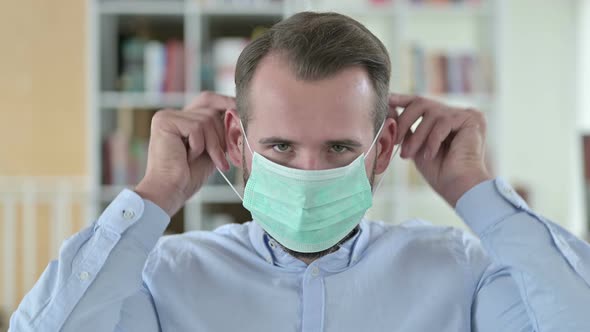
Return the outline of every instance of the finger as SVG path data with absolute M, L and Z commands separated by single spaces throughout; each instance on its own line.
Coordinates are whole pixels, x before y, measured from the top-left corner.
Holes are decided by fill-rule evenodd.
M 425 114 L 428 109 L 424 103 L 412 103 L 410 106 L 406 107 L 404 111 L 400 114 L 397 122 L 398 124 L 398 135 L 396 141 L 398 143 L 405 137 L 408 132 L 411 132 L 411 128 L 417 120 Z
M 205 143 L 204 135 L 203 131 L 197 128 L 193 128 L 192 133 L 190 129 L 187 128 L 181 131 L 187 134 L 182 134 L 183 140 L 187 146 L 188 161 L 191 162 L 196 159 L 203 154 L 206 148 Z
M 391 106 L 404 108 L 408 106 L 418 98 L 417 96 L 411 95 L 392 93 L 391 93 L 389 97 L 389 105 Z
M 225 160 L 225 156 L 219 145 L 215 131 L 212 129 L 207 129 L 203 128 L 200 122 L 194 122 L 192 128 L 192 132 L 188 135 L 189 151 L 189 162 L 193 162 L 201 157 L 206 153 L 216 166 L 222 170 L 226 170 L 227 161 Z
M 223 113 L 220 113 L 215 110 L 211 109 L 202 109 L 199 113 L 190 112 L 186 111 L 178 112 L 179 116 L 186 121 L 199 121 L 206 128 L 210 127 L 214 129 L 218 136 L 219 141 L 223 151 L 226 151 L 225 138 L 225 132 L 222 119 Z
M 412 135 L 412 132 L 410 131 L 408 131 L 406 135 L 404 137 L 400 144 L 402 145 L 397 149 L 401 149 L 406 141 L 409 141 Z M 400 157 L 402 158 L 406 158 L 400 151 Z
M 208 108 L 213 109 L 219 111 L 224 111 L 231 108 L 237 108 L 234 96 L 233 97 L 217 94 L 213 92 L 207 91 L 203 91 L 192 101 L 183 109 L 186 110 L 193 110 L 203 108 Z
M 452 132 L 460 127 L 460 122 L 447 117 L 436 123 L 432 129 L 428 137 L 425 147 L 423 156 L 425 160 L 430 160 L 434 159 L 439 152 L 442 144 L 449 136 Z
M 389 103 L 388 108 L 388 116 L 386 117 L 392 118 L 397 121 L 399 117 L 399 113 L 397 112 L 397 108 L 399 108 L 391 103 Z
M 436 122 L 440 120 L 440 117 L 429 116 L 424 117 L 414 132 L 410 135 L 408 139 L 404 140 L 402 148 L 402 156 L 405 158 L 413 158 L 416 153 L 424 146 L 430 133 Z
M 219 141 L 220 145 L 225 153 L 227 151 L 225 137 L 225 130 L 223 121 L 225 113 L 224 111 L 223 113 L 219 114 L 222 116 L 214 116 L 211 120 L 211 122 L 216 131 Z
M 187 158 L 190 163 L 206 152 L 206 138 L 205 133 L 207 125 L 200 114 L 188 114 L 184 112 L 175 111 L 170 113 L 169 114 L 169 121 L 172 125 L 176 133 L 183 141 L 187 149 Z
M 225 171 L 229 170 L 229 164 L 226 157 L 225 152 L 222 148 L 220 143 L 218 134 L 214 128 L 204 128 L 205 144 L 207 153 L 213 161 L 216 166 L 221 170 Z

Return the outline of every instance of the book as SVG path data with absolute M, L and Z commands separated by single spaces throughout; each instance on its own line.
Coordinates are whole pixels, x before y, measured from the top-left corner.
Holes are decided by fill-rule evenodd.
M 145 44 L 144 55 L 144 72 L 145 70 L 144 81 L 145 91 L 151 93 L 159 93 L 164 91 L 164 83 L 166 63 L 166 49 L 163 43 L 155 40 L 151 40 Z
M 234 78 L 236 65 L 239 56 L 248 43 L 250 41 L 246 38 L 240 37 L 225 37 L 214 40 L 212 50 L 212 54 L 214 73 L 214 78 L 215 92 L 225 95 L 235 96 L 235 82 Z
M 491 92 L 489 87 L 492 76 L 491 73 L 491 63 L 483 67 L 480 57 L 471 51 L 428 51 L 417 45 L 411 45 L 409 53 L 410 58 L 409 62 L 410 72 L 408 78 L 410 92 L 420 94 L 430 94 L 434 95 L 447 94 L 470 94 L 478 92 Z
M 443 5 L 456 4 L 479 4 L 480 0 L 412 0 L 411 2 L 418 5 L 425 4 Z
M 164 92 L 179 92 L 184 91 L 185 76 L 184 47 L 183 42 L 173 39 L 166 42 L 165 50 L 166 58 L 166 63 L 164 85 Z
M 446 92 L 446 62 L 445 55 L 440 53 L 433 53 L 428 56 L 428 72 L 426 77 L 428 84 L 428 89 L 430 93 L 435 94 L 442 94 Z
M 455 94 L 463 93 L 464 89 L 463 84 L 464 74 L 461 67 L 462 63 L 462 57 L 458 56 L 449 56 L 447 59 L 447 81 L 448 93 Z
M 106 143 L 108 146 L 108 150 L 110 154 L 108 158 L 109 164 L 106 166 L 110 168 L 111 180 L 108 184 L 119 185 L 124 185 L 128 184 L 128 162 L 129 140 L 127 136 L 121 130 L 117 130 L 108 137 Z
M 121 186 L 139 183 L 145 174 L 147 163 L 151 119 L 154 113 L 154 111 L 122 108 L 117 111 L 117 128 L 104 139 L 102 143 L 102 183 L 106 185 L 116 185 Z
M 587 184 L 590 184 L 590 136 L 585 134 L 582 138 L 583 148 L 584 171 L 584 177 Z
M 183 42 L 177 39 L 170 39 L 163 42 L 158 40 L 152 40 L 136 37 L 131 37 L 123 40 L 121 47 L 121 71 L 119 81 L 120 91 L 157 93 L 168 92 L 183 92 L 185 89 L 185 48 Z
M 475 89 L 474 86 L 475 85 L 474 80 L 476 75 L 475 68 L 475 59 L 472 55 L 464 54 L 459 57 L 460 68 L 458 69 L 461 74 L 460 81 L 461 79 L 461 88 L 460 92 L 464 93 L 469 94 L 473 93 Z
M 121 47 L 122 49 L 122 71 L 120 79 L 121 90 L 126 91 L 144 91 L 144 48 L 145 40 L 138 37 L 124 39 Z

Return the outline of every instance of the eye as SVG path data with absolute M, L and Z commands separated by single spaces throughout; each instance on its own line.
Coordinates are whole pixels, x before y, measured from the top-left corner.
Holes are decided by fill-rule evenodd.
M 281 144 L 277 144 L 273 145 L 273 149 L 277 152 L 284 153 L 284 152 L 288 152 L 290 148 L 290 145 L 285 143 L 279 143 Z
M 336 153 L 343 153 L 349 150 L 348 149 L 346 146 L 340 145 L 332 145 L 331 150 Z

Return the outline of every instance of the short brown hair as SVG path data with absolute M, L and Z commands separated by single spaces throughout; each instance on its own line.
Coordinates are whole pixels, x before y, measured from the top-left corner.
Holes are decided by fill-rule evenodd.
M 239 114 L 246 127 L 248 118 L 248 105 L 247 100 L 248 88 L 259 62 L 267 55 L 273 51 L 286 57 L 298 79 L 311 81 L 323 79 L 333 75 L 344 69 L 355 66 L 361 66 L 366 70 L 372 83 L 376 97 L 376 103 L 373 113 L 375 132 L 387 116 L 388 108 L 388 99 L 391 65 L 388 53 L 383 43 L 364 26 L 357 21 L 347 16 L 335 13 L 324 13 L 302 12 L 292 16 L 287 19 L 276 24 L 248 45 L 241 54 L 237 62 L 235 76 L 237 105 Z

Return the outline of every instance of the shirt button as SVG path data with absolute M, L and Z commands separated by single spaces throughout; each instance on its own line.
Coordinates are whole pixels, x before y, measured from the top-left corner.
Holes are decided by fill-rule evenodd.
M 274 240 L 270 240 L 269 242 L 269 246 L 273 249 L 276 249 L 277 245 L 275 241 Z
M 89 278 L 90 274 L 88 272 L 84 271 L 79 274 L 79 279 L 83 281 L 87 280 Z
M 133 210 L 129 209 L 126 209 L 122 211 L 122 215 L 125 220 L 130 220 L 134 218 L 135 216 L 135 212 Z
M 314 266 L 313 268 L 312 266 L 311 273 L 313 277 L 317 277 L 318 276 L 320 272 L 318 267 Z

